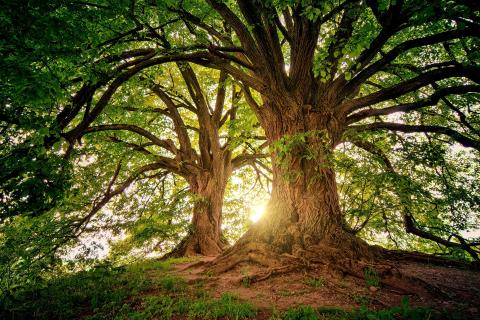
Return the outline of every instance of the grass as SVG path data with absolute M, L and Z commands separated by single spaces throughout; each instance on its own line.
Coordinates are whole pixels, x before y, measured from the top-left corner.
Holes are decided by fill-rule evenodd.
M 354 294 L 350 295 L 350 296 L 354 302 L 360 305 L 364 306 L 369 304 L 370 302 L 370 297 L 364 295 Z
M 185 259 L 171 259 L 166 261 L 149 260 L 122 267 L 99 266 L 91 270 L 66 275 L 47 281 L 44 286 L 20 290 L 13 296 L 0 296 L 0 319 L 76 319 L 80 318 L 91 320 L 114 319 L 169 319 L 178 315 L 192 319 L 234 319 L 253 318 L 257 311 L 249 304 L 241 301 L 232 294 L 225 293 L 218 299 L 212 298 L 203 287 L 203 282 L 198 282 L 189 286 L 182 278 L 167 274 L 175 263 L 185 262 Z
M 305 280 L 305 284 L 313 288 L 318 288 L 323 287 L 324 283 L 324 282 L 323 278 L 319 277 L 311 277 L 313 278 L 308 278 Z
M 409 306 L 408 299 L 404 299 L 401 305 L 388 309 L 375 311 L 364 307 L 349 311 L 336 308 L 314 308 L 310 306 L 300 306 L 296 308 L 292 308 L 281 314 L 275 311 L 270 320 L 356 320 L 444 320 L 465 319 L 465 316 L 460 313 L 458 314 L 436 312 L 428 308 L 416 308 Z
M 318 319 L 317 314 L 317 312 L 313 307 L 309 306 L 303 306 L 296 308 L 287 310 L 283 316 L 282 319 L 287 320 L 316 320 Z
M 364 273 L 365 283 L 367 287 L 374 287 L 379 288 L 381 283 L 381 279 L 376 270 L 370 267 L 366 267 L 368 268 L 364 269 Z
M 218 299 L 212 299 L 196 301 L 190 307 L 188 314 L 188 316 L 192 318 L 209 319 L 216 319 L 223 318 L 234 319 L 253 318 L 256 314 L 256 310 L 248 303 L 241 302 L 237 297 L 229 293 L 225 293 Z
M 243 287 L 244 286 L 246 288 L 250 288 L 251 286 L 252 280 L 248 273 L 248 269 L 244 268 L 241 271 L 242 277 L 241 282 Z
M 242 281 L 241 281 L 243 286 L 246 288 L 250 288 L 251 286 L 251 278 L 247 275 L 242 277 Z
M 159 280 L 162 289 L 170 293 L 179 292 L 185 290 L 186 286 L 187 286 L 184 280 L 184 279 L 178 277 L 170 276 L 165 276 Z
M 0 319 L 79 319 L 96 320 L 113 319 L 117 320 L 138 319 L 255 319 L 258 311 L 249 303 L 230 293 L 224 293 L 218 298 L 213 298 L 204 287 L 204 279 L 188 285 L 184 279 L 168 274 L 174 264 L 185 261 L 176 259 L 164 261 L 145 261 L 122 267 L 114 267 L 107 265 L 99 266 L 91 270 L 66 275 L 46 281 L 43 286 L 20 290 L 9 296 L 0 295 Z M 462 319 L 461 314 L 456 318 L 451 314 L 446 316 L 423 308 L 411 308 L 406 299 L 401 306 L 384 310 L 374 311 L 364 307 L 351 311 L 331 308 L 315 308 L 308 306 L 292 308 L 283 312 L 277 311 L 272 312 L 271 320 L 315 320 L 367 320 L 410 319 L 414 320 L 427 319 Z M 311 287 L 318 287 L 324 284 L 321 278 L 306 279 Z M 295 293 L 286 291 L 284 295 L 292 295 Z

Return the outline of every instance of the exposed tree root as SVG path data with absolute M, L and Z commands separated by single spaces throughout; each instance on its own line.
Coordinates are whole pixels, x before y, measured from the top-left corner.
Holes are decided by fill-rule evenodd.
M 251 283 L 263 281 L 270 277 L 302 270 L 312 270 L 324 272 L 328 276 L 339 280 L 347 276 L 368 281 L 368 272 L 378 279 L 380 286 L 391 288 L 402 294 L 411 295 L 431 296 L 448 298 L 448 294 L 438 287 L 419 278 L 402 273 L 397 267 L 399 261 L 394 259 L 394 253 L 383 254 L 386 250 L 372 246 L 365 247 L 363 241 L 356 244 L 348 244 L 358 247 L 362 253 L 369 250 L 367 254 L 358 254 L 349 250 L 344 245 L 342 249 L 323 244 L 313 245 L 308 248 L 298 250 L 294 253 L 282 253 L 274 246 L 261 242 L 247 242 L 240 246 L 236 245 L 214 260 L 206 265 L 208 269 L 218 274 L 228 271 L 241 264 L 253 264 L 268 268 L 266 270 L 248 276 Z M 400 259 L 407 259 L 407 255 L 402 255 Z M 413 259 L 415 263 L 424 259 Z
M 253 282 L 259 282 L 267 279 L 271 277 L 271 276 L 283 274 L 291 272 L 296 270 L 298 267 L 293 265 L 291 266 L 288 265 L 286 266 L 274 268 L 270 268 L 267 272 L 257 274 L 250 276 L 249 277 L 250 281 Z

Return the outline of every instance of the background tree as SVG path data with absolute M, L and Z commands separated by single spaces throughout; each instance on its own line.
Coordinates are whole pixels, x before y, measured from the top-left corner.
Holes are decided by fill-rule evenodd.
M 200 79 L 189 64 L 179 63 L 178 70 L 163 71 L 170 80 L 145 78 L 125 85 L 118 94 L 120 98 L 115 101 L 88 127 L 82 131 L 81 136 L 102 132 L 108 134 L 101 137 L 112 143 L 119 144 L 128 150 L 138 153 L 137 158 L 140 163 L 142 159 L 150 159 L 118 188 L 108 194 L 84 219 L 88 219 L 114 196 L 122 192 L 133 182 L 135 177 L 146 172 L 155 177 L 158 170 L 175 174 L 184 178 L 189 187 L 190 195 L 194 202 L 191 229 L 188 236 L 171 252 L 170 256 L 218 255 L 225 246 L 221 231 L 223 199 L 227 182 L 233 171 L 264 157 L 257 139 L 262 137 L 255 136 L 255 118 L 242 111 L 244 118 L 237 120 L 237 112 L 241 105 L 241 90 L 223 73 L 216 74 L 206 73 Z M 65 134 L 68 140 L 69 134 L 77 134 L 75 129 Z M 218 78 L 217 82 L 208 79 L 207 77 Z M 85 143 L 96 143 L 86 139 Z M 215 92 L 213 98 L 211 92 Z
M 124 185 L 143 180 L 151 167 L 141 167 L 130 171 L 131 176 L 124 174 L 126 162 L 118 164 L 119 157 L 99 181 L 90 181 L 79 191 L 79 182 L 71 179 L 78 164 L 72 156 L 73 147 L 88 126 L 100 115 L 116 91 L 130 79 L 146 68 L 170 61 L 182 60 L 183 55 L 159 58 L 156 54 L 169 55 L 168 50 L 156 52 L 149 43 L 146 48 L 138 49 L 136 44 L 132 45 L 133 39 L 142 45 L 151 41 L 150 31 L 140 26 L 132 19 L 130 7 L 119 3 L 100 4 L 71 1 L 55 1 L 47 3 L 40 1 L 30 1 L 20 4 L 8 1 L 1 4 L 1 24 L 5 34 L 0 47 L 2 56 L 0 72 L 2 77 L 0 121 L 1 127 L 1 146 L 0 227 L 2 252 L 2 275 L 8 275 L 4 279 L 14 287 L 26 282 L 22 275 L 40 274 L 40 270 L 52 270 L 52 266 L 60 261 L 58 249 L 87 231 L 91 212 L 98 212 L 112 196 L 118 195 Z M 74 214 L 84 213 L 85 208 L 91 209 L 87 216 Z M 19 26 L 17 21 L 30 21 Z M 174 21 L 165 21 L 165 27 Z M 22 237 L 16 237 L 17 232 L 22 233 Z M 97 180 L 99 170 L 94 171 Z M 30 219 L 24 215 L 36 216 Z M 118 31 L 132 29 L 124 33 Z

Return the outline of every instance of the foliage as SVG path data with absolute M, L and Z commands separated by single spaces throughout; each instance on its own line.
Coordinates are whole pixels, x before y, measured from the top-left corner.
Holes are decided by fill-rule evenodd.
M 31 286 L 18 291 L 9 299 L 2 295 L 2 311 L 4 317 L 29 318 L 34 315 L 38 319 L 58 319 L 73 318 L 84 312 L 93 312 L 114 315 L 123 304 L 125 299 L 140 290 L 147 288 L 148 284 L 145 280 L 143 273 L 135 273 L 125 274 L 123 268 L 116 268 L 107 265 L 97 267 L 91 270 L 69 275 L 58 276 L 42 286 Z
M 317 318 L 317 314 L 315 310 L 310 306 L 302 306 L 304 307 L 300 307 L 292 309 L 287 310 L 283 317 L 283 319 L 288 320 L 316 320 Z
M 185 283 L 183 279 L 176 277 L 168 276 L 161 278 L 160 283 L 162 289 L 168 292 L 178 292 L 184 290 L 185 286 Z
M 447 238 L 455 234 L 459 235 L 473 228 L 478 222 L 479 217 L 476 213 L 480 204 L 478 196 L 478 182 L 480 171 L 475 159 L 475 153 L 456 147 L 447 149 L 437 141 L 415 137 L 404 137 L 396 135 L 379 135 L 363 139 L 370 139 L 390 162 L 395 171 L 391 172 L 386 166 L 382 156 L 370 154 L 353 145 L 342 146 L 335 155 L 334 162 L 339 174 L 339 192 L 343 209 L 352 228 L 371 241 L 396 248 L 422 250 L 428 252 L 437 252 L 457 258 L 467 259 L 465 252 L 461 254 L 454 248 L 441 248 L 429 242 L 404 233 L 404 222 L 401 217 L 407 210 L 422 228 Z M 391 156 L 394 150 L 396 156 Z
M 55 206 L 70 185 L 70 167 L 59 154 L 62 144 L 58 143 L 52 151 L 53 143 L 59 141 L 61 129 L 55 119 L 57 111 L 65 108 L 72 93 L 78 89 L 78 80 L 96 79 L 103 71 L 91 59 L 101 53 L 97 45 L 114 34 L 109 27 L 129 25 L 112 11 L 103 11 L 90 7 L 63 1 L 39 1 L 33 0 L 20 3 L 13 1 L 4 1 L 0 6 L 0 26 L 4 35 L 0 43 L 0 77 L 3 83 L 0 90 L 0 125 L 1 129 L 0 148 L 0 191 L 1 197 L 0 220 L 8 216 L 21 214 L 38 215 Z M 102 20 L 111 26 L 105 27 L 90 22 Z
M 15 292 L 31 287 L 35 288 L 43 285 L 45 278 L 61 270 L 62 261 L 57 249 L 72 240 L 73 236 L 73 230 L 70 219 L 60 219 L 51 212 L 38 217 L 27 217 L 17 216 L 4 223 L 0 227 L 0 295 L 2 299 L 11 297 Z
M 48 155 L 44 147 L 31 141 L 29 143 L 14 145 L 16 144 L 8 145 L 12 142 L 6 139 L 0 143 L 0 223 L 7 218 L 21 213 L 25 215 L 36 216 L 43 214 L 57 205 L 64 199 L 65 192 L 71 187 L 71 167 L 69 163 L 57 155 Z M 43 139 L 40 135 L 31 139 Z
M 225 293 L 218 299 L 207 300 L 194 302 L 190 309 L 189 316 L 204 319 L 216 319 L 224 317 L 231 319 L 236 319 L 251 318 L 255 316 L 256 312 L 254 308 L 249 303 L 240 303 L 237 297 L 229 293 Z

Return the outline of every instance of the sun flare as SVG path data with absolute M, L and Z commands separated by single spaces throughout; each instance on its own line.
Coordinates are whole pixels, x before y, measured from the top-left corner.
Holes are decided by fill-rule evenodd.
M 266 203 L 263 203 L 262 201 L 262 203 L 255 205 L 251 208 L 250 219 L 252 222 L 256 223 L 262 216 L 263 215 L 266 208 Z

